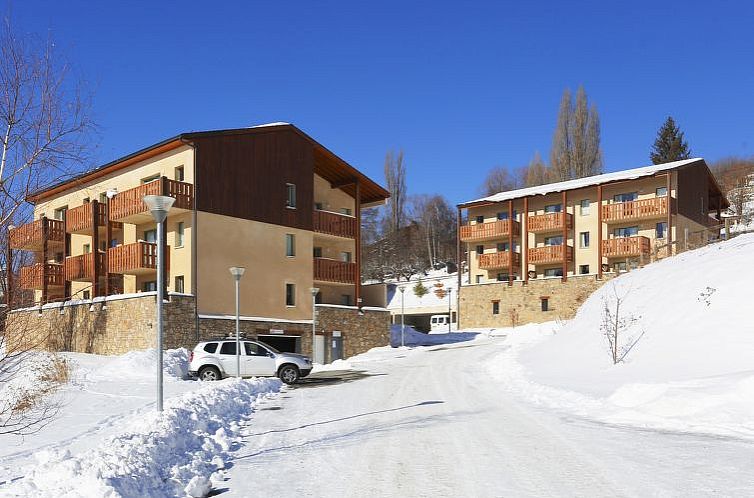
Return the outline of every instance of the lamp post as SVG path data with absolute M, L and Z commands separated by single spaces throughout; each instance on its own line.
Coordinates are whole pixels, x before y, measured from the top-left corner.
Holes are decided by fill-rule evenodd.
M 399 290 L 401 293 L 401 346 L 404 347 L 405 345 L 404 332 L 405 334 L 404 311 L 404 302 L 405 290 L 405 286 L 399 286 Z
M 448 309 L 449 313 L 448 322 L 448 333 L 452 332 L 451 331 L 452 314 L 451 307 L 451 301 L 452 303 L 451 297 L 453 288 L 449 287 L 448 288 Z
M 143 197 L 143 201 L 147 206 L 156 222 L 157 240 L 157 308 L 156 314 L 157 354 L 157 407 L 158 411 L 163 411 L 163 322 L 162 317 L 164 294 L 164 266 L 165 262 L 163 224 L 167 216 L 169 210 L 175 201 L 173 197 L 166 196 L 148 195 Z
M 229 270 L 235 281 L 235 311 L 236 319 L 235 317 L 236 339 L 236 377 L 240 379 L 240 302 L 239 298 L 240 294 L 240 278 L 244 275 L 245 269 L 244 267 L 230 267 Z
M 315 360 L 316 342 L 316 297 L 320 290 L 319 288 L 312 288 L 310 289 L 312 296 L 312 356 L 311 360 L 313 365 Z

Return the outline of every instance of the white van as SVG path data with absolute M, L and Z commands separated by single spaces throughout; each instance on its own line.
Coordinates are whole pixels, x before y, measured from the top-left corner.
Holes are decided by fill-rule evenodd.
M 446 314 L 441 315 L 432 315 L 430 321 L 430 332 L 435 334 L 440 333 L 446 333 L 449 331 L 449 323 L 450 317 Z M 456 326 L 452 325 L 450 328 L 450 330 L 454 330 Z

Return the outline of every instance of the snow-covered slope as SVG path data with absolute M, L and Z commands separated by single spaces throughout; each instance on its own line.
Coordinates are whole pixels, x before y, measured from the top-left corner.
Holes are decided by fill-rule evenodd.
M 520 336 L 505 361 L 490 368 L 512 388 L 540 403 L 609 422 L 646 425 L 672 429 L 754 437 L 754 314 L 751 301 L 754 284 L 754 233 L 676 256 L 626 274 L 606 284 L 586 300 L 573 320 L 560 327 L 548 325 L 525 337 Z M 622 299 L 621 316 L 631 322 L 622 332 L 623 337 L 642 337 L 621 364 L 613 365 L 603 328 L 605 302 L 614 307 L 616 295 Z

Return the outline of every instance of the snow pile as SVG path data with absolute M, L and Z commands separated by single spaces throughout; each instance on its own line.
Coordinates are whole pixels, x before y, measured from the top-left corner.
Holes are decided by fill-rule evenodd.
M 12 495 L 44 497 L 125 496 L 206 496 L 212 485 L 212 481 L 221 479 L 225 460 L 241 429 L 239 422 L 250 415 L 258 399 L 280 390 L 282 383 L 276 379 L 256 379 L 248 380 L 228 379 L 220 382 L 209 384 L 195 391 L 167 400 L 163 413 L 152 412 L 133 415 L 125 423 L 123 432 L 78 456 L 73 456 L 67 451 L 43 451 L 36 454 L 38 466 L 23 479 L 14 483 L 9 490 Z
M 669 430 L 692 431 L 754 438 L 754 322 L 750 312 L 751 283 L 754 279 L 754 267 L 750 264 L 754 249 L 754 234 L 750 234 L 673 257 L 626 274 L 607 283 L 588 298 L 575 317 L 561 328 L 553 324 L 541 324 L 520 340 L 509 338 L 511 348 L 488 367 L 512 389 L 535 402 L 611 423 L 647 426 Z M 641 337 L 622 363 L 613 365 L 605 337 L 601 330 L 605 302 L 614 304 L 616 295 L 621 298 L 621 317 L 628 321 L 621 336 Z
M 406 346 L 428 346 L 461 342 L 473 340 L 477 337 L 475 332 L 463 332 L 439 334 L 426 334 L 418 331 L 413 327 L 406 325 L 403 336 L 403 344 Z M 401 324 L 393 324 L 391 327 L 391 338 L 390 345 L 393 347 L 398 347 L 402 345 L 401 330 Z
M 30 408 L 39 403 L 42 398 L 56 389 L 62 382 L 67 382 L 68 372 L 68 367 L 62 358 L 54 354 L 46 352 L 25 352 L 14 356 L 0 356 L 2 360 L 0 372 L 0 422 L 7 422 L 7 420 L 17 408 Z
M 156 348 L 145 350 L 131 351 L 115 357 L 104 365 L 92 371 L 83 373 L 83 377 L 89 381 L 111 380 L 116 381 L 126 378 L 133 379 L 147 378 L 151 380 L 155 375 L 155 366 L 157 362 Z M 189 351 L 184 348 L 165 350 L 163 354 L 163 373 L 166 380 L 180 380 L 188 378 Z

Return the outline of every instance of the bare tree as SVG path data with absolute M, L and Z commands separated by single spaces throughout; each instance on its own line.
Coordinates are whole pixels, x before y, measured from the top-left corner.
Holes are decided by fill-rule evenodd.
M 732 210 L 738 215 L 742 217 L 743 222 L 747 222 L 754 214 L 745 208 L 754 202 L 754 157 L 728 157 L 717 161 L 710 166 L 717 180 L 729 201 L 730 201 Z
M 385 160 L 384 169 L 387 189 L 390 193 L 390 199 L 388 200 L 389 214 L 386 218 L 388 233 L 393 233 L 405 226 L 406 200 L 406 171 L 403 159 L 403 152 L 401 149 L 396 155 L 392 150 L 387 152 Z
M 535 152 L 534 156 L 527 166 L 521 169 L 521 182 L 523 186 L 528 187 L 538 186 L 549 183 L 553 181 L 553 171 L 545 164 L 540 155 L 539 152 Z
M 584 88 L 579 86 L 574 104 L 569 88 L 564 91 L 561 101 L 550 156 L 550 164 L 556 180 L 560 181 L 594 175 L 602 172 L 602 154 L 600 146 L 600 126 L 598 113 L 595 104 L 589 105 Z
M 519 188 L 520 184 L 517 175 L 513 174 L 507 167 L 498 166 L 491 169 L 485 178 L 481 187 L 481 191 L 482 195 L 487 196 L 493 195 L 501 192 L 513 190 Z
M 622 362 L 643 336 L 645 332 L 641 327 L 641 316 L 626 311 L 624 307 L 626 298 L 630 292 L 630 288 L 625 294 L 619 295 L 615 284 L 610 282 L 611 295 L 603 296 L 602 302 L 603 306 L 601 332 L 606 340 L 610 356 L 614 364 Z

